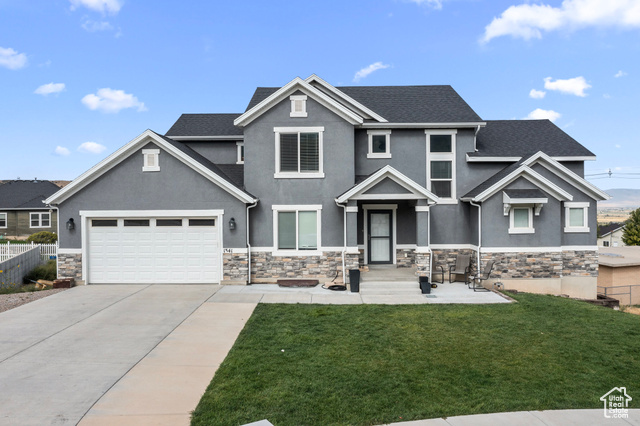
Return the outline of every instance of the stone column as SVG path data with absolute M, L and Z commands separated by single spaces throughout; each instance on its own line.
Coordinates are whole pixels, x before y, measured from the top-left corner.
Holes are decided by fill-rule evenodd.
M 429 222 L 430 218 L 429 213 L 429 207 L 427 204 L 426 200 L 418 200 L 417 204 L 415 208 L 416 212 L 416 242 L 417 246 L 416 251 L 416 274 L 419 276 L 428 276 L 430 271 L 429 235 Z

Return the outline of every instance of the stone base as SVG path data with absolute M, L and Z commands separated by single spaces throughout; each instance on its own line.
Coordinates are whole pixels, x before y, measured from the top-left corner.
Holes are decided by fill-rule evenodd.
M 319 255 L 303 256 L 275 256 L 268 252 L 252 252 L 251 261 L 251 283 L 276 283 L 278 279 L 318 279 L 321 284 L 333 282 L 334 283 L 341 282 L 342 274 L 342 252 L 325 252 Z M 354 263 L 353 259 L 349 259 L 352 265 Z
M 57 257 L 58 271 L 58 278 L 61 279 L 67 278 L 71 278 L 75 279 L 77 286 L 81 281 L 83 285 L 84 283 L 82 280 L 82 254 L 71 254 L 59 253 Z
M 223 253 L 223 260 L 222 264 L 223 272 L 223 279 L 221 284 L 226 285 L 246 285 L 248 282 L 248 253 Z
M 474 275 L 476 270 L 477 256 L 477 251 L 470 249 L 434 249 L 433 252 L 434 257 L 433 264 L 433 271 L 432 278 L 437 276 L 437 281 L 439 281 L 443 270 L 444 274 L 443 280 L 448 280 L 449 278 L 448 272 L 451 265 L 455 267 L 457 255 L 470 255 L 470 275 Z M 465 279 L 459 275 L 458 279 L 462 281 Z

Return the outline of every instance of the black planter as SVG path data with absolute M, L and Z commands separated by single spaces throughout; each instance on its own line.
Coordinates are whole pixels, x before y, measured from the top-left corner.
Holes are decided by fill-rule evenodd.
M 360 275 L 360 271 L 357 269 L 353 269 L 349 270 L 349 279 L 351 292 L 359 292 Z
M 422 295 L 423 294 L 430 294 L 431 292 L 431 285 L 429 281 L 429 277 L 425 276 L 420 276 L 419 278 L 419 282 Z

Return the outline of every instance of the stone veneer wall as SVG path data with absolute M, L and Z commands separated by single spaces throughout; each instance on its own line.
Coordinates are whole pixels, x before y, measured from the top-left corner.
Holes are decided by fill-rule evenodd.
M 223 253 L 223 284 L 228 283 L 235 283 L 239 284 L 248 282 L 248 255 L 245 253 Z
M 562 252 L 563 258 L 563 267 L 562 272 L 563 276 L 582 276 L 597 277 L 599 269 L 598 258 L 598 251 L 576 251 L 570 250 Z
M 416 270 L 416 276 L 428 276 L 430 271 L 430 253 L 417 253 L 414 251 Z
M 74 278 L 77 282 L 82 280 L 82 254 L 64 254 L 58 253 L 57 257 L 58 267 L 58 278 Z
M 399 268 L 407 268 L 414 267 L 416 260 L 416 256 L 415 249 L 396 249 L 396 266 Z
M 444 280 L 448 280 L 449 276 L 448 274 L 450 266 L 455 266 L 457 255 L 470 255 L 470 275 L 475 274 L 477 259 L 477 251 L 470 249 L 434 249 L 433 252 L 434 256 L 433 267 L 433 274 L 438 279 L 442 271 L 441 266 L 444 271 Z
M 340 273 L 342 269 L 342 251 L 325 252 L 320 255 L 304 256 L 275 256 L 268 252 L 252 252 L 251 260 L 252 264 L 251 266 L 252 274 L 251 281 L 254 283 L 274 283 L 279 279 L 317 279 L 322 283 L 326 283 L 330 282 L 338 275 L 337 281 L 340 277 Z
M 564 276 L 579 276 L 598 277 L 598 251 L 565 251 L 561 252 L 544 252 L 538 253 L 530 252 L 508 253 L 481 253 L 483 264 L 490 260 L 495 260 L 495 264 L 491 276 L 496 279 L 562 278 Z

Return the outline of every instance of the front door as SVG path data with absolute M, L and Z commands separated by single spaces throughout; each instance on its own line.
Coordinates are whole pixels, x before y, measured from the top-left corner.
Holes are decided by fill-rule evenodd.
M 388 210 L 368 210 L 368 254 L 369 256 L 368 263 L 373 264 L 389 264 L 393 263 L 392 252 L 392 211 Z

